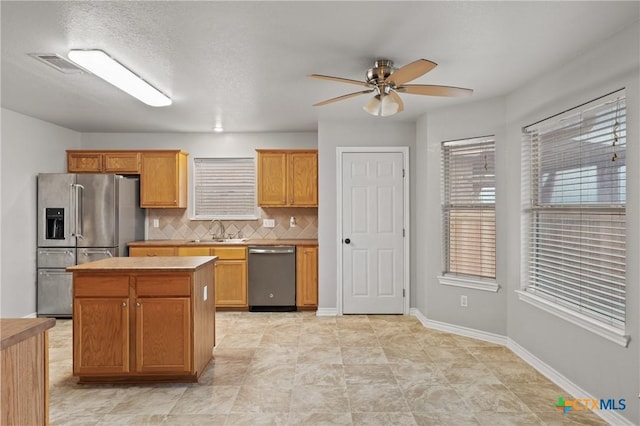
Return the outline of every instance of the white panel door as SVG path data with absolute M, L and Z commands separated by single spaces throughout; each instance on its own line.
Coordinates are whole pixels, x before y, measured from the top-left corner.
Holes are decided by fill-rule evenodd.
M 402 314 L 404 310 L 404 243 L 403 238 L 404 216 L 404 199 L 403 154 L 399 152 L 344 152 L 342 160 L 342 220 L 343 314 Z

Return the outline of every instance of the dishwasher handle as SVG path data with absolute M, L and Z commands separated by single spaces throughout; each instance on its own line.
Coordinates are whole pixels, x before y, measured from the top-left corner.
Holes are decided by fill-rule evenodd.
M 251 247 L 249 250 L 249 254 L 278 254 L 295 253 L 295 247 L 264 247 L 266 248 Z

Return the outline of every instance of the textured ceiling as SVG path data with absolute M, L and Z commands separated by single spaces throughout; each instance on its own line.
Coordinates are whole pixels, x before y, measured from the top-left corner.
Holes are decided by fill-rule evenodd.
M 305 2 L 207 2 L 203 1 L 29 2 L 1 1 L 1 94 L 3 107 L 82 132 L 209 132 L 218 121 L 229 132 L 314 131 L 321 119 L 412 121 L 431 109 L 503 95 L 527 81 L 575 57 L 621 29 L 639 20 L 640 2 L 455 2 Z M 399 67 L 421 57 L 439 63 L 438 67 L 413 83 L 450 85 L 475 89 L 474 96 L 462 100 L 404 95 L 405 111 L 392 117 L 375 118 L 361 110 L 368 97 L 364 96 L 317 108 L 310 106 L 318 101 L 359 90 L 356 86 L 306 78 L 306 74 L 317 73 L 361 80 L 377 58 L 389 58 Z M 174 102 L 171 107 L 155 108 L 145 105 L 89 74 L 65 75 L 29 57 L 28 53 L 55 53 L 65 56 L 70 49 L 95 48 L 104 50 L 171 97 Z

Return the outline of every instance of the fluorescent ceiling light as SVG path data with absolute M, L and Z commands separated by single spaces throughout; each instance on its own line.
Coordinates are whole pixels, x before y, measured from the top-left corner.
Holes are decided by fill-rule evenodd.
M 71 50 L 68 54 L 69 59 L 94 74 L 148 105 L 158 107 L 171 105 L 172 100 L 128 69 L 101 50 Z

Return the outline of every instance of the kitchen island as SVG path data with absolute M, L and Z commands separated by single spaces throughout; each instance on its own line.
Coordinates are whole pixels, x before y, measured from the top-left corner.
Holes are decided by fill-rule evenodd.
M 79 383 L 196 382 L 213 357 L 212 353 L 215 341 L 214 268 L 216 256 L 193 256 L 189 257 L 120 257 L 106 259 L 66 268 L 73 273 L 73 374 L 79 377 Z

